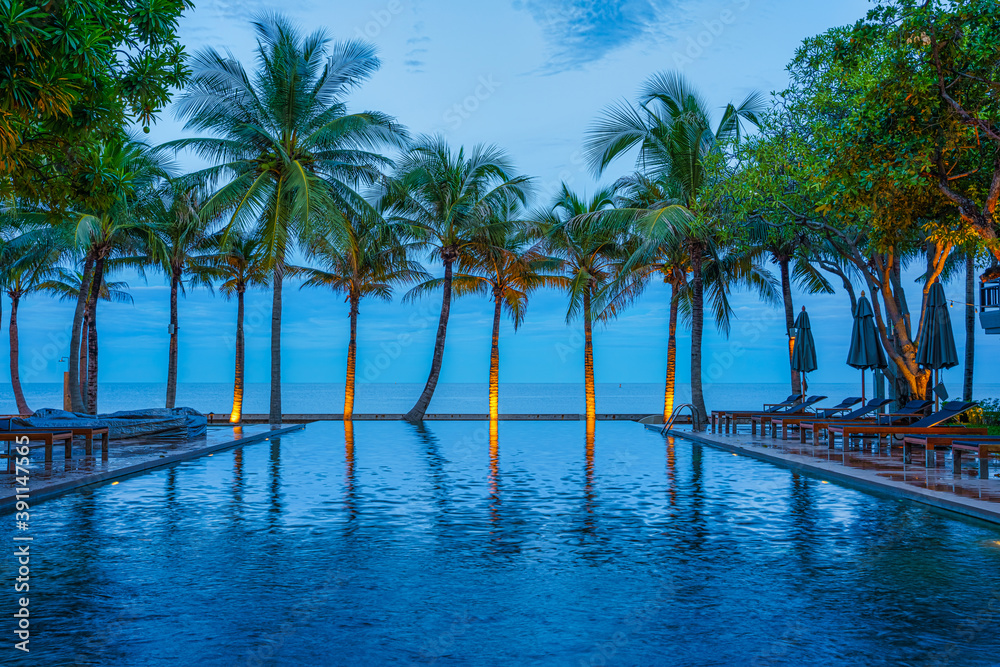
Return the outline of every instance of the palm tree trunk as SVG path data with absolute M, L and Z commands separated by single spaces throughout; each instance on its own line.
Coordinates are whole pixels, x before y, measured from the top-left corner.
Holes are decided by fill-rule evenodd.
M 240 423 L 242 419 L 242 408 L 244 388 L 244 320 L 245 307 L 244 302 L 244 292 L 242 288 L 237 288 L 237 300 L 238 304 L 235 351 L 234 393 L 232 410 L 229 423 Z
M 88 325 L 89 319 L 85 310 L 83 322 L 80 333 L 81 337 L 79 352 L 79 381 L 81 387 L 85 387 L 87 380 L 88 343 L 87 341 Z
M 693 418 L 693 427 L 696 432 L 702 430 L 704 420 L 707 414 L 704 399 L 702 381 L 702 340 L 704 313 L 703 295 L 702 248 L 701 243 L 696 242 L 691 245 L 692 290 L 691 385 L 692 403 L 697 412 Z
M 975 262 L 975 252 L 969 252 L 966 256 L 966 295 L 965 318 L 966 339 L 965 344 L 965 361 L 963 391 L 963 400 L 970 403 L 973 399 L 973 386 L 975 353 L 976 313 L 975 300 L 976 296 L 975 275 L 976 271 Z
M 282 422 L 281 383 L 281 357 L 280 353 L 282 292 L 284 268 L 284 251 L 280 250 L 274 269 L 271 334 L 271 376 L 269 426 L 280 426 Z
M 583 297 L 584 301 L 583 308 L 585 346 L 584 353 L 586 419 L 588 424 L 593 423 L 596 417 L 592 338 L 592 319 L 590 286 L 585 289 Z
M 663 415 L 664 424 L 669 419 L 673 411 L 675 388 L 676 362 L 676 330 L 679 301 L 678 287 L 671 282 L 671 291 L 668 326 L 667 355 L 667 361 Z
M 494 290 L 494 299 L 495 303 L 491 343 L 491 349 L 489 379 L 490 384 L 489 391 L 489 402 L 490 420 L 495 422 L 498 418 L 498 385 L 499 363 L 499 341 L 500 325 L 502 314 L 502 293 L 498 290 Z
M 794 308 L 790 280 L 790 259 L 785 257 L 779 257 L 778 261 L 780 269 L 782 293 L 786 324 L 786 332 L 790 332 L 794 324 Z M 798 394 L 801 390 L 800 376 L 798 372 L 790 367 L 791 379 L 791 388 L 793 394 Z M 791 365 L 791 360 L 793 349 L 794 341 L 790 336 L 789 341 L 789 362 Z
M 168 369 L 166 393 L 165 407 L 169 409 L 174 408 L 176 399 L 178 343 L 178 296 L 180 275 L 178 270 L 174 269 L 171 274 L 170 291 L 170 337 L 168 353 Z
M 11 295 L 11 304 L 9 326 L 9 335 L 10 341 L 9 350 L 11 383 L 19 415 L 30 415 L 31 413 L 24 398 L 19 376 L 19 347 L 17 317 L 19 302 L 19 296 Z
M 418 422 L 422 421 L 437 385 L 443 360 L 448 321 L 450 310 L 453 259 L 444 261 L 444 273 L 442 305 L 430 372 L 424 389 L 413 407 L 403 418 L 412 422 Z
M 350 294 L 350 334 L 347 361 L 344 413 L 344 421 L 351 421 L 353 417 L 353 410 L 355 398 L 356 364 L 357 324 L 359 310 L 359 301 L 360 297 L 356 294 Z
M 87 395 L 86 401 L 88 413 L 97 415 L 98 409 L 98 357 L 97 312 L 97 305 L 100 292 L 100 287 L 103 281 L 104 259 L 99 257 L 95 261 L 94 272 L 90 287 L 90 298 L 88 304 L 88 362 Z
M 73 319 L 69 355 L 69 389 L 72 412 L 86 412 L 83 400 L 81 377 L 84 372 L 79 361 L 84 352 L 81 346 L 81 334 L 88 301 L 94 261 L 89 252 L 85 258 L 82 278 Z

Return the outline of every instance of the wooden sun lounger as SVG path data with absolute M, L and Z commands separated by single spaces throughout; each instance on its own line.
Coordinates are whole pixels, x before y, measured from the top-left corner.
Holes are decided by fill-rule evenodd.
M 7 459 L 7 472 L 14 473 L 16 455 L 12 454 L 12 445 L 16 445 L 17 438 L 28 437 L 30 442 L 43 442 L 45 449 L 45 463 L 51 463 L 53 459 L 53 447 L 55 442 L 61 441 L 65 443 L 67 459 L 71 458 L 71 453 L 73 434 L 68 429 L 63 431 L 22 430 L 0 431 L 0 442 L 7 442 L 6 452 L 3 456 Z
M 834 419 L 811 421 L 801 418 L 797 423 L 799 430 L 799 441 L 803 444 L 807 443 L 806 435 L 812 432 L 813 444 L 818 444 L 820 433 L 826 432 L 827 427 L 832 426 L 861 425 L 872 425 L 883 424 L 887 426 L 901 420 L 922 418 L 923 415 L 908 413 L 889 413 L 870 418 L 864 418 L 848 421 Z
M 793 394 L 786 398 L 783 402 L 777 403 L 763 403 L 761 411 L 719 410 L 714 410 L 711 414 L 710 419 L 712 431 L 716 432 L 724 422 L 727 434 L 729 432 L 731 420 L 730 415 L 745 415 L 756 414 L 760 412 L 769 412 L 784 408 L 791 407 L 800 402 L 805 398 L 802 394 Z
M 911 426 L 888 426 L 871 424 L 873 425 L 828 425 L 826 429 L 828 434 L 828 446 L 833 449 L 835 435 L 841 435 L 845 449 L 849 447 L 852 438 L 871 436 L 880 441 L 884 437 L 913 435 L 911 436 L 952 435 L 977 435 L 986 433 L 988 429 L 974 429 L 961 426 L 938 426 L 915 429 Z
M 42 435 L 54 433 L 63 434 L 68 432 L 72 435 L 65 443 L 65 459 L 72 459 L 72 445 L 73 437 L 81 436 L 85 437 L 85 456 L 92 456 L 94 439 L 96 435 L 101 435 L 101 455 L 102 461 L 107 461 L 109 456 L 109 427 L 60 427 L 55 429 L 33 428 L 26 428 L 9 431 L 0 430 L 0 434 L 29 435 L 38 434 Z M 51 445 L 48 445 L 46 451 L 46 462 L 52 462 Z M 10 443 L 14 439 L 3 438 Z
M 988 466 L 989 456 L 992 454 L 1000 454 L 1000 441 L 996 442 L 989 441 L 985 442 L 973 438 L 965 440 L 954 440 L 951 445 L 953 460 L 953 470 L 955 474 L 960 474 L 961 470 L 961 457 L 963 452 L 970 452 L 976 454 L 978 458 L 978 475 L 979 479 L 988 479 L 989 470 Z
M 953 457 L 953 473 L 960 474 L 961 468 L 961 459 L 963 451 L 968 451 L 978 455 L 980 466 L 980 479 L 986 479 L 988 475 L 988 458 L 991 453 L 1000 453 L 1000 436 L 989 436 L 984 433 L 985 429 L 975 428 L 968 428 L 966 434 L 946 436 L 941 435 L 933 436 L 911 435 L 904 437 L 904 460 L 909 463 L 912 449 L 916 447 L 922 447 L 925 451 L 925 467 L 936 467 L 937 452 L 951 449 Z
M 815 412 L 808 412 L 808 409 L 826 398 L 825 396 L 811 396 L 804 400 L 803 402 L 784 411 L 769 413 L 755 413 L 750 416 L 751 434 L 755 435 L 758 422 L 760 424 L 761 436 L 765 435 L 766 429 L 769 424 L 773 424 L 773 420 L 788 416 L 805 416 L 816 420 L 817 416 Z

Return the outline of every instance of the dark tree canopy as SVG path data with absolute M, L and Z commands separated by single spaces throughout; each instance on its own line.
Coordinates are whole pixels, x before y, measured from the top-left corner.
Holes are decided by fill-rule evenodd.
M 170 88 L 182 86 L 186 79 L 185 53 L 177 38 L 178 18 L 192 4 L 186 0 L 49 0 L 0 0 L 0 17 L 4 37 L 0 44 L 0 180 L 3 189 L 13 187 L 20 197 L 50 199 L 61 197 L 74 187 L 60 178 L 85 170 L 91 144 L 121 135 L 134 121 L 148 126 L 170 98 Z

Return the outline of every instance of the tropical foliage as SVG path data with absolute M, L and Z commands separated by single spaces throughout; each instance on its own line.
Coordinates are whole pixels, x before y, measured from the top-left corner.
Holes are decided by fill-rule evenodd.
M 284 17 L 264 13 L 253 19 L 257 45 L 252 68 L 213 48 L 188 57 L 177 40 L 177 21 L 189 3 L 166 0 L 149 4 L 7 3 L 0 14 L 8 38 L 0 49 L 0 285 L 9 305 L 11 383 L 18 412 L 29 412 L 21 385 L 18 319 L 27 297 L 41 293 L 75 302 L 68 348 L 70 407 L 76 411 L 98 411 L 98 303 L 130 299 L 115 274 L 157 269 L 170 285 L 166 407 L 174 406 L 178 379 L 179 299 L 194 284 L 208 286 L 237 301 L 232 422 L 243 419 L 246 293 L 270 290 L 270 423 L 280 423 L 283 288 L 286 281 L 335 293 L 348 303 L 345 420 L 354 417 L 359 314 L 366 299 L 392 300 L 401 285 L 413 284 L 404 301 L 442 293 L 427 380 L 406 419 L 423 420 L 441 375 L 453 297 L 487 296 L 493 312 L 489 375 L 490 419 L 499 418 L 501 324 L 505 316 L 519 329 L 536 290 L 559 290 L 566 296 L 566 321 L 582 323 L 585 417 L 596 418 L 594 328 L 613 321 L 658 279 L 667 284 L 663 420 L 675 408 L 678 327 L 691 331 L 690 387 L 697 425 L 707 416 L 703 384 L 703 332 L 707 315 L 725 337 L 734 326 L 733 292 L 744 291 L 781 310 L 790 330 L 799 295 L 844 291 L 853 313 L 861 289 L 869 294 L 898 397 L 927 396 L 932 373 L 919 362 L 919 332 L 931 286 L 942 280 L 964 280 L 966 311 L 966 397 L 973 394 L 975 274 L 988 262 L 1000 266 L 1000 111 L 995 98 L 1000 82 L 1000 12 L 992 0 L 880 0 L 862 20 L 804 40 L 789 65 L 789 86 L 769 99 L 756 91 L 715 113 L 693 84 L 674 71 L 648 77 L 635 100 L 611 105 L 595 119 L 583 140 L 585 158 L 599 182 L 589 197 L 565 184 L 552 196 L 533 198 L 530 177 L 516 170 L 508 153 L 495 145 L 452 146 L 441 135 L 412 137 L 397 120 L 379 111 L 353 111 L 348 98 L 380 68 L 373 45 L 359 40 L 333 41 L 321 30 L 304 35 Z M 154 148 L 128 133 L 135 122 L 148 127 L 178 88 L 174 109 L 192 135 Z M 207 166 L 182 174 L 167 157 L 192 154 Z M 914 268 L 921 274 L 915 290 L 904 273 Z M 624 175 L 610 168 L 634 156 Z M 797 392 L 799 379 L 789 367 L 790 387 Z

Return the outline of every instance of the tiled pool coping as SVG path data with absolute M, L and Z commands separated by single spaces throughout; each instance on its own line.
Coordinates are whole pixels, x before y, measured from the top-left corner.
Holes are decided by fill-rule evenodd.
M 74 470 L 52 475 L 50 479 L 39 480 L 32 474 L 29 485 L 31 506 L 65 493 L 110 482 L 158 468 L 171 465 L 220 451 L 249 444 L 304 429 L 306 424 L 296 424 L 278 429 L 270 429 L 266 427 L 245 427 L 253 430 L 238 435 L 235 431 L 231 434 L 211 434 L 205 441 L 197 443 L 183 443 L 178 447 L 172 446 L 170 450 L 158 449 L 155 443 L 146 446 L 147 451 L 142 455 L 121 457 L 117 459 L 114 455 L 115 443 L 111 444 L 112 456 L 107 469 L 99 471 Z M 5 484 L 0 490 L 0 515 L 14 512 L 16 501 L 14 484 Z M 162 451 L 174 451 L 181 450 L 170 454 L 163 454 Z M 5 473 L 5 482 L 9 482 L 11 477 Z M 57 456 L 62 448 L 56 447 Z M 115 463 L 121 463 L 120 467 L 115 467 Z
M 940 509 L 1000 525 L 1000 502 L 959 495 L 959 491 L 966 493 L 977 492 L 984 497 L 1000 497 L 1000 480 L 977 480 L 954 477 L 950 469 L 940 467 L 929 469 L 920 464 L 903 466 L 901 462 L 892 461 L 893 474 L 902 480 L 888 478 L 885 467 L 880 473 L 875 467 L 867 468 L 851 467 L 842 463 L 786 451 L 783 441 L 746 434 L 726 435 L 714 433 L 697 433 L 670 428 L 665 435 L 715 447 L 775 464 L 800 472 L 884 496 L 915 501 Z M 832 456 L 843 455 L 842 451 L 819 447 L 815 451 L 832 452 Z M 945 491 L 925 487 L 932 485 L 942 488 L 950 484 L 954 490 Z M 646 429 L 659 432 L 663 427 L 659 425 L 645 425 Z

